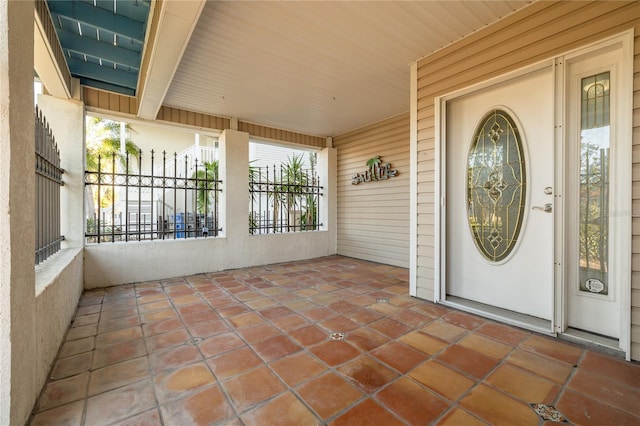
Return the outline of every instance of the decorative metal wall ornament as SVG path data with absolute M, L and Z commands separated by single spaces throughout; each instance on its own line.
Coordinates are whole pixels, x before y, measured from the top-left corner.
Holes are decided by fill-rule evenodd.
M 475 244 L 484 257 L 493 262 L 504 260 L 512 251 L 517 241 L 523 220 L 526 189 L 526 169 L 521 137 L 513 119 L 503 110 L 495 109 L 485 116 L 476 130 L 467 161 L 467 194 L 468 220 Z
M 367 171 L 353 175 L 351 184 L 356 185 L 364 182 L 368 182 L 385 180 L 398 175 L 397 170 L 391 168 L 391 163 L 382 163 L 381 156 L 378 155 L 369 159 L 366 163 L 369 169 Z

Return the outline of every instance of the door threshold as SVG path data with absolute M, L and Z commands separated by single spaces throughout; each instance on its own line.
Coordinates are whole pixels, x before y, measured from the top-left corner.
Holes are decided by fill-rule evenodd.
M 568 328 L 565 332 L 558 335 L 560 339 L 579 344 L 583 346 L 603 352 L 614 357 L 625 358 L 625 353 L 619 346 L 619 340 L 617 339 L 600 335 L 591 333 L 580 329 Z
M 494 320 L 514 326 L 528 330 L 551 336 L 557 336 L 553 331 L 551 321 L 504 309 L 478 302 L 454 296 L 447 295 L 445 300 L 439 301 L 438 303 Z

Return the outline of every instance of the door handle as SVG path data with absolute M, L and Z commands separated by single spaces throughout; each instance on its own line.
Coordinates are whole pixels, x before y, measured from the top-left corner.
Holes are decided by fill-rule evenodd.
M 532 207 L 532 210 L 541 210 L 548 213 L 551 213 L 553 209 L 551 203 L 546 203 L 543 207 L 537 206 Z

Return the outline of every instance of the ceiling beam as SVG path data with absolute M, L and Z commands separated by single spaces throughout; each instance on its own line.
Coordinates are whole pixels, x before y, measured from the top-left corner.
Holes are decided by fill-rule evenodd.
M 67 31 L 58 32 L 61 44 L 64 46 L 64 49 L 68 49 L 95 57 L 108 60 L 109 61 L 139 69 L 140 63 L 140 52 L 135 51 L 123 48 L 119 46 L 115 46 L 111 43 L 98 40 Z
M 83 90 L 91 89 L 95 90 L 111 92 L 124 95 L 131 97 L 135 97 L 135 90 L 112 84 L 101 81 L 91 79 L 91 78 L 82 77 L 78 80 L 80 80 L 81 85 L 85 86 Z M 137 107 L 134 108 L 137 109 Z
M 74 75 L 105 82 L 132 89 L 135 89 L 137 81 L 137 73 L 134 73 L 115 69 L 79 59 L 73 58 L 67 58 L 67 62 Z
M 149 35 L 148 40 L 153 40 L 153 44 L 146 47 L 142 64 L 140 80 L 142 86 L 137 90 L 140 95 L 138 116 L 145 119 L 155 119 L 162 104 L 181 59 L 205 5 L 206 0 L 196 0 L 192 1 L 155 1 L 155 9 L 150 17 L 151 32 L 156 32 Z
M 104 9 L 79 1 L 69 1 L 49 0 L 48 4 L 51 11 L 52 15 L 60 15 L 72 18 L 88 25 L 101 28 L 118 34 L 124 36 L 138 40 L 144 40 L 144 23 L 133 20 L 124 16 L 115 14 Z

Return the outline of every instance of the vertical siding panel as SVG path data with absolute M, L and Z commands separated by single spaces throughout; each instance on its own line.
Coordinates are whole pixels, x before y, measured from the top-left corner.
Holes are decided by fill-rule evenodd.
M 109 105 L 109 92 L 99 91 L 98 94 L 98 107 L 101 108 L 105 109 L 110 110 Z
M 640 140 L 640 33 L 640 2 L 537 2 L 480 31 L 419 61 L 418 68 L 418 232 L 417 240 L 418 248 L 417 281 L 422 294 L 433 294 L 434 242 L 433 212 L 436 207 L 433 195 L 435 191 L 434 172 L 435 164 L 433 160 L 435 119 L 433 105 L 436 97 L 551 57 L 634 27 L 635 33 L 633 140 L 634 152 L 639 152 Z M 632 315 L 635 319 L 632 323 L 632 358 L 640 360 L 640 260 L 632 263 Z M 640 190 L 633 190 L 633 236 L 640 236 Z M 639 239 L 633 238 L 632 253 L 640 253 Z M 633 187 L 640 187 L 640 177 L 636 172 L 632 183 Z M 633 155 L 634 166 L 640 163 L 639 155 Z
M 82 91 L 82 99 L 85 105 L 89 107 L 120 113 L 135 115 L 137 111 L 137 99 L 134 97 L 105 91 L 89 87 L 83 86 Z
M 97 91 L 86 87 L 84 87 L 83 94 L 83 100 L 87 106 L 96 106 L 96 108 L 99 104 L 99 95 Z
M 122 112 L 128 114 L 132 113 L 131 112 L 130 107 L 130 100 L 125 97 L 120 96 L 118 100 L 118 105 L 119 103 L 118 109 Z
M 403 267 L 409 267 L 409 114 L 406 113 L 334 138 L 333 143 L 338 152 L 337 180 L 338 194 L 337 254 Z M 379 154 L 383 162 L 391 163 L 392 168 L 398 170 L 398 176 L 385 181 L 369 182 L 351 185 L 352 175 L 367 170 L 366 161 Z
M 114 93 L 109 93 L 109 109 L 111 110 L 115 110 L 121 112 L 120 109 L 120 96 Z

